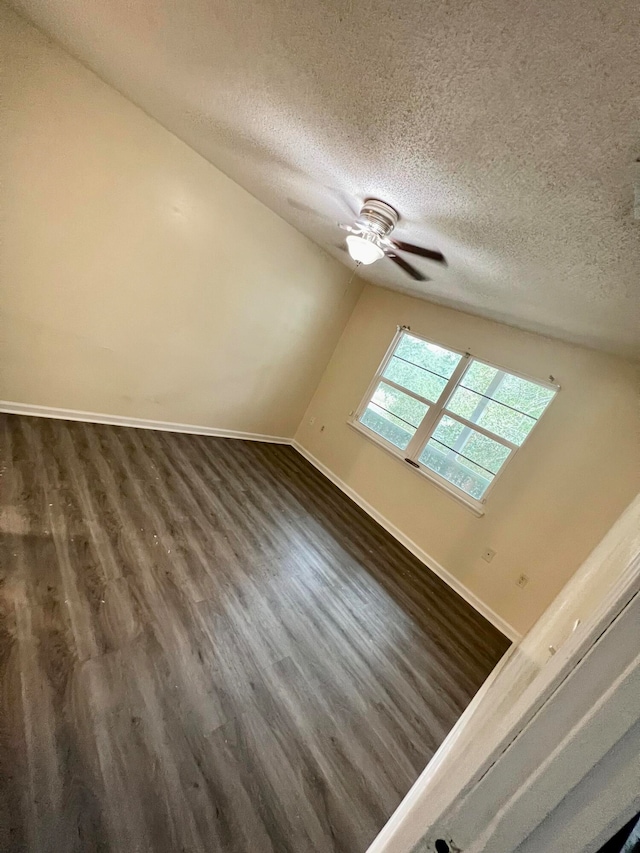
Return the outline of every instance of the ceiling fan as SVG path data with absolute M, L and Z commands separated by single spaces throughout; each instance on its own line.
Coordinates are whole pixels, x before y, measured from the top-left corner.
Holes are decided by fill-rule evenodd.
M 438 263 L 446 265 L 446 260 L 442 252 L 425 248 L 401 241 L 392 240 L 389 236 L 397 224 L 399 217 L 397 211 L 385 202 L 375 199 L 366 199 L 354 224 L 340 224 L 340 228 L 351 233 L 346 239 L 348 252 L 353 259 L 362 264 L 370 264 L 386 256 L 416 281 L 429 281 L 427 277 L 400 256 L 398 252 L 413 254 L 429 259 Z

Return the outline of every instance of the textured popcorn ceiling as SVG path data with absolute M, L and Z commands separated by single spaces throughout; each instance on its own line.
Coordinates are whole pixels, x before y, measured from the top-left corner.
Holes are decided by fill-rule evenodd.
M 415 284 L 387 259 L 362 270 L 369 281 L 523 327 L 635 357 L 640 356 L 640 222 L 633 220 L 632 163 L 640 154 L 640 4 L 635 0 L 275 0 L 15 0 L 12 4 L 84 63 L 305 234 L 347 264 L 348 257 L 333 246 L 345 238 L 334 222 L 351 218 L 340 197 L 378 196 L 396 206 L 402 217 L 396 236 L 442 250 L 451 262 L 446 270 L 419 259 L 414 262 L 434 280 Z

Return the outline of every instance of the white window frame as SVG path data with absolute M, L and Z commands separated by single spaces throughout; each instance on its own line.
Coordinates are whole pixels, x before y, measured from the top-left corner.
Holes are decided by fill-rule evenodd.
M 359 406 L 348 418 L 349 425 L 402 461 L 415 472 L 431 481 L 479 515 L 483 515 L 486 501 L 496 482 L 518 451 L 523 447 L 550 406 L 560 388 L 558 384 L 532 377 L 432 340 L 411 330 L 410 326 L 398 326 L 395 334 L 378 369 L 373 377 Z M 460 416 L 446 410 L 446 407 L 474 360 L 506 373 L 540 385 L 554 391 L 554 396 L 520 446 Z M 479 501 L 420 462 L 419 457 L 441 419 L 445 415 L 510 449 L 509 455 L 493 478 Z M 437 400 L 432 401 L 382 376 L 404 334 L 460 355 L 461 359 Z M 384 383 L 428 406 L 429 409 L 406 448 L 402 450 L 369 428 L 360 421 L 380 382 Z

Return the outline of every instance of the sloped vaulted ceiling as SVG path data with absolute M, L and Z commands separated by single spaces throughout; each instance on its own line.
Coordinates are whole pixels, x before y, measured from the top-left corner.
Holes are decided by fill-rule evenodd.
M 640 156 L 640 6 L 636 0 L 429 0 L 174 0 L 14 0 L 13 5 L 84 63 L 305 234 L 347 264 L 350 258 L 334 246 L 345 238 L 334 223 L 352 218 L 342 199 L 351 198 L 356 206 L 369 195 L 391 202 L 402 214 L 397 237 L 443 250 L 451 264 L 445 270 L 417 258 L 416 263 L 432 280 L 423 284 L 412 281 L 387 259 L 363 270 L 369 281 L 536 331 L 635 357 L 640 356 L 640 221 L 633 221 L 633 161 Z

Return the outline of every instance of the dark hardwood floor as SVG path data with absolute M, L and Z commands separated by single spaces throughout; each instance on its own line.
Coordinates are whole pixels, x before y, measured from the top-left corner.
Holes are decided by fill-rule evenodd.
M 0 415 L 1 466 L 0 707 L 0 850 L 57 853 L 248 853 L 364 852 L 506 648 L 509 642 L 290 447 Z

